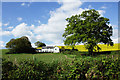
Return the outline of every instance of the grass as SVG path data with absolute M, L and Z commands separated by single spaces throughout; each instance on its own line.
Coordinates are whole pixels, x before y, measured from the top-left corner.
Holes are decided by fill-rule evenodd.
M 114 51 L 110 54 L 102 54 L 94 56 L 83 56 L 79 55 L 83 53 L 86 54 L 88 53 L 86 52 L 80 52 L 78 53 L 76 52 L 72 54 L 68 54 L 58 53 L 44 53 L 30 54 L 25 53 L 19 54 L 4 54 L 10 50 L 4 49 L 2 49 L 1 51 L 0 49 L 0 53 L 2 51 L 2 58 L 9 59 L 7 60 L 11 61 L 15 62 L 13 61 L 19 62 L 23 60 L 33 60 L 37 62 L 42 61 L 46 63 L 52 63 L 54 61 L 64 62 L 66 60 L 71 61 L 75 58 L 79 60 L 83 60 L 88 59 L 88 60 L 93 59 L 93 60 L 100 59 L 104 57 L 108 57 L 112 58 L 113 57 L 117 58 L 120 57 L 120 51 Z
M 69 59 L 73 60 L 70 58 L 70 55 L 67 55 L 59 53 L 44 53 L 30 54 L 24 54 L 26 53 L 18 54 L 4 54 L 10 50 L 4 49 L 2 51 L 2 58 L 8 59 L 10 61 L 15 61 L 19 62 L 23 60 L 30 60 L 28 59 L 33 60 L 34 60 L 38 62 L 41 61 L 48 63 L 50 63 L 54 61 L 61 61 L 61 62 L 67 59 L 69 60 Z

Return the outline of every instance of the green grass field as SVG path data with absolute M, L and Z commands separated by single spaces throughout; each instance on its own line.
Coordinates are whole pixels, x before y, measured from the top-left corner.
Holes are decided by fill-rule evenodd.
M 10 50 L 4 49 L 2 49 L 1 51 L 0 49 L 0 53 L 2 51 L 2 55 L 1 53 L 2 58 L 4 58 L 10 61 L 15 62 L 13 61 L 19 62 L 25 60 L 33 60 L 37 62 L 42 61 L 46 63 L 53 63 L 51 62 L 55 61 L 64 62 L 62 61 L 67 60 L 72 61 L 74 58 L 75 57 L 79 59 L 79 60 L 90 59 L 100 59 L 104 57 L 112 57 L 113 56 L 117 58 L 118 57 L 120 57 L 120 51 L 115 52 L 115 51 L 110 54 L 103 54 L 96 56 L 93 57 L 89 56 L 81 56 L 79 55 L 83 53 L 82 52 L 78 53 L 76 54 L 78 55 L 74 54 L 70 54 L 56 53 L 44 53 L 30 54 L 23 53 L 21 54 L 4 54 Z
M 67 59 L 70 60 L 74 59 L 70 57 L 72 57 L 72 55 L 66 55 L 59 53 L 44 53 L 30 54 L 23 53 L 21 54 L 4 54 L 9 51 L 7 49 L 3 49 L 2 52 L 2 58 L 3 58 L 7 59 L 11 61 L 15 61 L 15 59 L 18 63 L 19 62 L 23 60 L 27 60 L 31 59 L 29 60 L 42 61 L 47 63 L 51 63 L 53 61 L 63 61 Z

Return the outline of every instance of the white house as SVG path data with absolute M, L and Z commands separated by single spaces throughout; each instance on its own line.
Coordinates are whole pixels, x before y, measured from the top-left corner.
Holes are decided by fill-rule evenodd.
M 50 52 L 55 53 L 59 53 L 60 51 L 59 47 L 55 46 L 56 47 L 50 46 L 46 46 L 42 47 L 42 49 L 38 49 L 35 51 L 40 52 Z

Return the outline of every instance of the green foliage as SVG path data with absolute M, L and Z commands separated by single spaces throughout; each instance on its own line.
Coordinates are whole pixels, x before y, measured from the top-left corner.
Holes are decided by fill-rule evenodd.
M 114 59 L 108 58 L 94 59 L 89 58 L 82 60 L 82 58 L 79 62 L 79 60 L 74 60 L 70 63 L 66 62 L 64 62 L 64 64 L 58 66 L 57 68 L 56 77 L 62 79 L 60 78 L 66 79 L 64 78 L 69 79 L 75 79 L 77 78 L 81 80 L 118 80 L 120 77 L 119 78 L 120 74 L 120 67 L 118 66 L 120 66 L 119 62 L 120 64 L 120 59 L 118 58 Z
M 89 80 L 89 78 L 96 79 L 103 79 L 108 80 L 119 79 L 118 76 L 120 76 L 120 70 L 119 72 L 120 68 L 120 66 L 119 68 L 120 64 L 119 66 L 120 59 L 116 58 L 117 59 L 106 58 L 105 59 L 101 59 L 101 60 L 95 62 L 95 64 L 92 64 L 91 68 L 87 71 L 86 75 Z
M 30 53 L 31 52 L 32 53 L 36 51 L 33 49 L 29 40 L 27 37 L 23 36 L 23 37 L 15 39 L 11 39 L 6 45 L 7 46 L 5 47 L 10 49 L 10 52 L 8 53 Z
M 52 75 L 55 69 L 56 69 L 57 63 L 54 62 L 50 64 L 47 64 L 41 61 L 37 63 L 33 63 L 35 62 L 31 60 L 26 61 L 26 60 L 19 63 L 14 64 L 14 63 L 11 62 L 6 60 L 3 60 L 2 64 L 3 70 L 2 74 L 2 78 L 3 80 L 7 79 L 6 80 L 10 79 L 14 80 L 15 79 L 30 80 L 44 80 L 52 77 Z
M 75 79 L 77 78 L 81 80 L 119 80 L 120 78 L 120 57 L 120 51 L 116 52 L 112 52 L 111 54 L 107 55 L 106 54 L 97 56 L 85 56 L 72 59 L 68 57 L 69 59 L 64 60 L 66 61 L 61 62 L 59 58 L 59 60 L 56 60 L 50 63 L 46 63 L 42 61 L 36 62 L 36 60 L 21 60 L 21 62 L 12 62 L 8 60 L 3 59 L 2 62 L 2 70 L 3 68 L 2 76 L 3 80 L 9 80 L 7 79 L 15 80 L 13 79 L 32 80 L 38 80 L 53 79 L 51 78 L 58 79 L 64 79 L 62 80 L 71 79 Z M 58 56 L 53 56 L 56 57 L 58 58 Z M 56 55 L 58 55 L 57 53 Z M 69 55 L 71 55 L 70 53 Z M 64 57 L 63 55 L 62 57 Z M 45 59 L 47 59 L 46 57 Z
M 99 13 L 97 13 L 99 12 L 93 9 L 90 10 L 81 12 L 83 13 L 82 14 L 73 16 L 69 18 L 66 19 L 67 23 L 68 21 L 67 28 L 65 28 L 65 34 L 64 32 L 63 37 L 67 38 L 64 41 L 65 45 L 74 45 L 81 42 L 84 43 L 86 48 L 88 49 L 90 55 L 91 54 L 93 53 L 93 50 L 98 50 L 102 49 L 96 44 L 101 43 L 108 44 L 109 46 L 109 43 L 112 47 L 113 43 L 111 38 L 110 38 L 112 35 L 112 26 L 109 26 L 109 22 L 110 23 L 108 18 L 101 17 Z
M 35 46 L 39 47 L 46 46 L 46 44 L 39 41 L 38 40 L 35 44 Z

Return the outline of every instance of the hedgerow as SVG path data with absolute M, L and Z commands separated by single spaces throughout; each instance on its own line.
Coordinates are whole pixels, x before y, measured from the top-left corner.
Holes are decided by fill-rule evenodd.
M 66 60 L 63 62 L 58 62 L 60 61 L 53 62 L 50 64 L 46 64 L 46 63 L 41 61 L 37 63 L 36 63 L 32 60 L 26 60 L 22 61 L 19 63 L 14 63 L 7 60 L 3 59 L 2 66 L 3 70 L 2 75 L 2 79 L 11 79 L 13 80 L 17 78 L 24 80 L 37 80 L 50 79 L 54 78 L 55 79 L 77 79 L 75 78 L 82 80 L 115 80 L 119 80 L 120 78 L 120 59 L 118 55 L 118 57 L 110 56 L 105 56 L 107 57 L 95 58 L 90 57 L 83 59 L 75 58 L 74 60 L 70 61 Z

